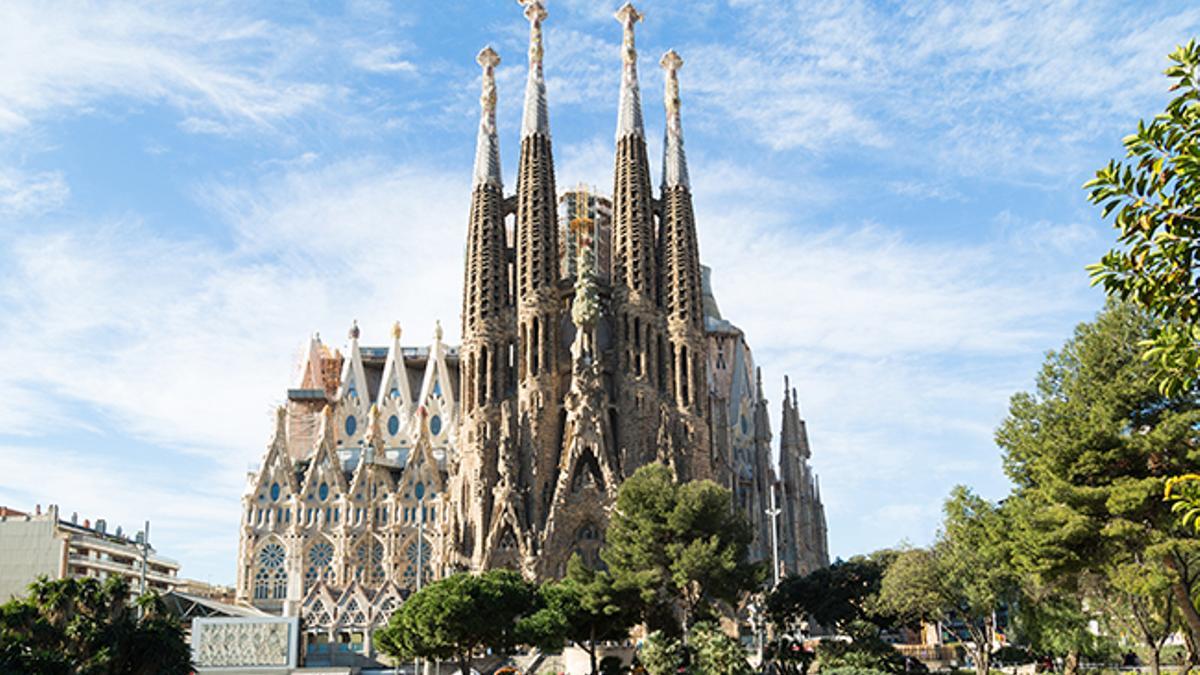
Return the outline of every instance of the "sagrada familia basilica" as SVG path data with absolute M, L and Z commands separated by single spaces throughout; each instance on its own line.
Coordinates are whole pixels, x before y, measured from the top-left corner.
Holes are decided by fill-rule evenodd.
M 302 361 L 301 374 L 278 413 L 274 438 L 244 497 L 236 591 L 241 599 L 264 610 L 301 617 L 306 630 L 363 641 L 419 586 L 452 571 L 510 567 L 534 579 L 559 576 L 574 553 L 595 566 L 617 489 L 638 467 L 655 461 L 669 466 L 680 480 L 709 479 L 731 488 L 735 504 L 755 527 L 754 558 L 777 563 L 782 573 L 802 574 L 828 564 L 825 518 L 795 391 L 784 385 L 778 462 L 774 462 L 767 400 L 745 336 L 718 311 L 700 255 L 681 126 L 678 73 L 684 61 L 672 50 L 664 54 L 666 131 L 660 189 L 651 188 L 633 32 L 641 15 L 628 3 L 616 15 L 623 28 L 622 73 L 616 124 L 615 177 L 611 200 L 584 189 L 557 191 L 542 61 L 542 1 L 524 1 L 531 31 L 515 194 L 506 194 L 501 175 L 494 72 L 500 57 L 489 47 L 479 53 L 483 91 L 467 235 L 460 346 L 445 345 L 439 325 L 428 347 L 403 347 L 398 323 L 387 346 L 361 346 L 356 324 L 344 353 L 312 337 Z

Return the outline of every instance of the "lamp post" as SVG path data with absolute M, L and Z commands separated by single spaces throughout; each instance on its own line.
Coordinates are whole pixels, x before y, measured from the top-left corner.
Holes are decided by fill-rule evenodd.
M 778 517 L 782 512 L 776 505 L 776 495 L 774 485 L 770 492 L 770 508 L 765 512 L 771 519 L 772 570 L 773 589 L 779 584 L 779 561 L 778 538 L 777 530 L 778 528 Z
M 424 505 L 425 487 L 423 482 L 418 481 L 414 489 L 418 507 L 418 537 L 416 543 L 417 552 L 416 571 L 416 591 L 420 592 L 422 588 L 424 548 L 423 541 L 426 510 Z M 420 675 L 420 659 L 414 659 L 414 675 Z

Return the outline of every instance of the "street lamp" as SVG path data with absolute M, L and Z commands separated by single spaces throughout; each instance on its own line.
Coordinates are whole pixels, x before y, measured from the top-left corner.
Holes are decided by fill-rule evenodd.
M 778 538 L 777 530 L 778 528 L 778 517 L 782 512 L 776 505 L 776 495 L 775 488 L 773 485 L 770 494 L 770 508 L 765 511 L 766 515 L 770 517 L 771 521 L 772 569 L 773 588 L 777 586 L 779 582 L 779 561 Z

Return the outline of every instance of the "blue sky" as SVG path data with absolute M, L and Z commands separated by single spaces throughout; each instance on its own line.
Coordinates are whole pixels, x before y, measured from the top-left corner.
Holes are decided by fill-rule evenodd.
M 490 42 L 504 58 L 498 74 L 502 155 L 511 190 L 528 27 L 512 0 L 425 3 L 9 2 L 0 4 L 0 457 L 0 502 L 20 509 L 48 503 L 131 529 L 150 517 L 160 552 L 183 561 L 185 576 L 232 583 L 244 474 L 260 459 L 305 336 L 318 330 L 336 345 L 357 317 L 367 343 L 385 343 L 392 320 L 403 322 L 407 344 L 427 341 L 439 317 L 455 340 L 479 82 L 476 52 Z M 1013 392 L 1030 387 L 1042 358 L 1103 303 L 1083 271 L 1113 240 L 1079 186 L 1120 149 L 1119 139 L 1166 102 L 1165 53 L 1198 32 L 1200 9 L 1178 2 L 830 2 L 645 0 L 638 36 L 648 135 L 656 159 L 663 125 L 659 55 L 672 46 L 683 56 L 683 109 L 701 244 L 724 315 L 744 328 L 764 370 L 776 423 L 784 373 L 797 385 L 829 516 L 831 551 L 840 556 L 934 536 L 942 499 L 954 483 L 968 483 L 994 499 L 1008 490 L 992 435 Z M 610 185 L 620 61 L 616 2 L 549 0 L 545 60 L 559 185 Z

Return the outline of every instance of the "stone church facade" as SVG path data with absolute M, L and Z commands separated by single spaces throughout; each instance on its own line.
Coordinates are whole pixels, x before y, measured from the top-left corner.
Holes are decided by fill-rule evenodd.
M 700 255 L 681 125 L 678 73 L 683 62 L 673 50 L 664 55 L 666 132 L 660 188 L 651 188 L 633 30 L 641 15 L 628 3 L 616 15 L 624 30 L 612 197 L 580 189 L 557 192 L 542 62 L 542 2 L 526 0 L 530 42 L 515 194 L 507 194 L 501 177 L 494 72 L 500 58 L 488 47 L 477 56 L 482 70 L 481 112 L 466 242 L 461 346 L 444 345 L 439 325 L 428 347 L 403 347 L 398 323 L 387 347 L 361 346 L 355 324 L 344 353 L 312 337 L 260 468 L 249 476 L 241 526 L 237 590 L 240 599 L 266 610 L 301 617 L 307 631 L 327 635 L 328 648 L 370 652 L 369 635 L 418 586 L 452 571 L 511 567 L 534 579 L 561 575 L 571 554 L 599 565 L 598 551 L 618 487 L 636 469 L 652 461 L 668 465 L 680 480 L 710 479 L 727 486 L 755 530 L 754 558 L 779 561 L 782 573 L 803 573 L 828 564 L 825 518 L 795 391 L 784 387 L 778 465 L 772 458 L 772 429 L 762 383 L 744 333 L 720 314 Z

